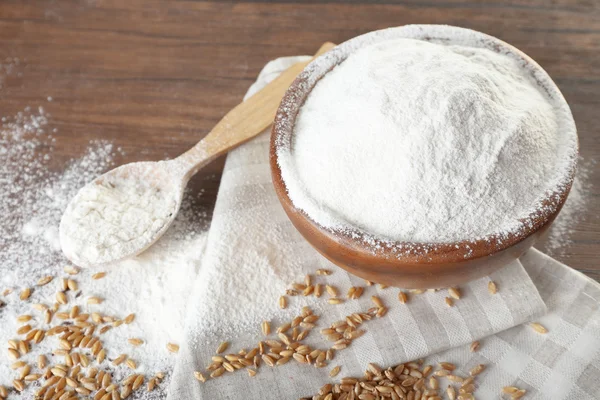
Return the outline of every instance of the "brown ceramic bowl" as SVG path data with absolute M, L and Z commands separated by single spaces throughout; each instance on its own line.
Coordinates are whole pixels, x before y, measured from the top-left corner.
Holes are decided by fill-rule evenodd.
M 280 201 L 291 222 L 310 244 L 327 259 L 351 273 L 365 279 L 382 284 L 407 288 L 438 288 L 456 285 L 485 276 L 518 258 L 537 241 L 549 227 L 566 200 L 574 177 L 577 157 L 577 145 L 572 152 L 572 164 L 565 173 L 564 184 L 542 200 L 543 208 L 523 221 L 527 225 L 518 231 L 499 237 L 492 235 L 480 240 L 467 240 L 455 243 L 434 244 L 430 243 L 387 242 L 377 239 L 369 243 L 359 238 L 365 234 L 358 229 L 351 231 L 335 231 L 323 227 L 314 221 L 302 210 L 295 207 L 289 197 L 278 161 L 278 150 L 283 146 L 291 146 L 296 115 L 317 81 L 358 48 L 385 40 L 400 38 L 411 38 L 442 43 L 452 38 L 452 43 L 473 45 L 473 38 L 477 37 L 477 46 L 500 52 L 508 52 L 532 70 L 540 86 L 549 93 L 558 104 L 559 110 L 567 120 L 566 127 L 576 137 L 575 126 L 568 106 L 559 90 L 541 67 L 519 50 L 491 36 L 458 27 L 430 25 L 410 25 L 365 34 L 340 45 L 308 66 L 287 91 L 277 113 L 271 136 L 270 162 L 274 187 Z M 398 249 L 412 250 L 398 252 Z

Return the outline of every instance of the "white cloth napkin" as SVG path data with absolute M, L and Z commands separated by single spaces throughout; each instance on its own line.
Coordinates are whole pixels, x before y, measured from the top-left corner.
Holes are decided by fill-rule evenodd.
M 557 362 L 555 350 L 561 346 L 563 357 L 568 354 L 566 342 L 577 343 L 577 337 L 560 336 L 560 340 L 547 340 L 565 331 L 561 317 L 565 303 L 557 304 L 567 294 L 555 287 L 567 283 L 553 281 L 541 271 L 565 275 L 566 267 L 531 252 L 524 259 L 527 269 L 537 280 L 539 292 L 521 263 L 517 261 L 490 276 L 462 286 L 462 298 L 449 308 L 444 301 L 446 290 L 410 295 L 406 305 L 397 301 L 398 289 L 366 286 L 365 282 L 332 265 L 309 246 L 289 222 L 278 201 L 272 187 L 268 159 L 269 137 L 266 133 L 228 154 L 202 266 L 195 283 L 186 325 L 186 338 L 181 347 L 169 390 L 169 400 L 209 399 L 291 399 L 312 395 L 329 380 L 328 371 L 335 365 L 343 366 L 340 376 L 360 376 L 370 361 L 386 366 L 416 359 L 445 351 L 444 356 L 466 367 L 480 361 L 489 365 L 478 399 L 498 398 L 499 388 L 516 382 L 536 393 L 543 393 L 550 376 L 553 384 L 570 392 L 583 373 L 553 369 Z M 319 333 L 320 329 L 354 312 L 363 312 L 373 306 L 371 295 L 378 295 L 389 309 L 385 316 L 364 323 L 365 335 L 353 341 L 347 349 L 339 350 L 327 368 L 320 369 L 294 362 L 273 368 L 263 364 L 252 379 L 242 370 L 200 383 L 194 379 L 194 371 L 204 371 L 220 342 L 230 341 L 229 353 L 252 348 L 264 338 L 260 331 L 261 320 L 271 321 L 273 329 L 298 315 L 302 306 L 309 305 L 321 318 L 305 342 L 316 348 L 326 349 L 331 345 Z M 344 297 L 349 286 L 365 286 L 362 298 L 337 305 L 327 304 L 327 293 L 320 298 L 298 296 L 288 297 L 289 308 L 279 309 L 278 300 L 292 282 L 302 282 L 305 274 L 312 274 L 314 281 L 334 285 Z M 301 57 L 277 59 L 267 64 L 249 91 L 249 96 Z M 547 312 L 542 296 L 549 303 L 551 314 L 543 318 L 550 328 L 563 329 L 543 337 L 522 324 L 538 318 Z M 467 350 L 469 343 L 484 338 L 482 350 L 475 354 Z M 568 280 L 581 293 L 583 277 L 571 274 Z M 487 286 L 490 279 L 500 288 L 496 295 L 489 295 Z M 334 271 L 331 276 L 314 276 L 319 267 Z M 586 344 L 597 350 L 600 344 L 587 335 Z M 587 391 L 594 379 L 579 385 Z M 544 271 L 536 258 L 547 264 Z M 570 313 L 582 324 L 578 313 Z M 541 351 L 545 345 L 550 354 Z

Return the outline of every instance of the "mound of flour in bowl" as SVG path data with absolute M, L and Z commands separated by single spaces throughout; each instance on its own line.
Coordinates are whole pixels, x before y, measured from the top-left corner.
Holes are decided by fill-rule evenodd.
M 322 226 L 334 229 L 358 229 L 385 240 L 436 243 L 443 243 L 505 235 L 521 228 L 524 222 L 539 206 L 542 198 L 564 182 L 576 152 L 576 137 L 572 132 L 564 133 L 552 98 L 539 87 L 530 71 L 518 63 L 515 58 L 483 48 L 438 44 L 412 39 L 388 40 L 359 49 L 323 77 L 308 96 L 297 117 L 288 156 L 280 156 L 280 167 L 291 201 Z

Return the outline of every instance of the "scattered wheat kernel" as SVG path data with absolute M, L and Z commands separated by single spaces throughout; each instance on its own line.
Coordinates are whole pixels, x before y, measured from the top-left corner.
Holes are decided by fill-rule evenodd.
M 471 369 L 468 373 L 472 376 L 476 376 L 480 374 L 485 368 L 485 365 L 483 364 L 479 364 Z
M 377 296 L 372 296 L 371 298 L 373 303 L 379 308 L 384 307 L 382 300 Z
M 124 321 L 126 324 L 130 324 L 134 321 L 135 317 L 135 314 L 130 314 L 126 317 L 125 317 Z
M 269 322 L 267 321 L 263 321 L 261 325 L 261 328 L 264 335 L 267 336 L 271 333 L 271 327 Z
M 124 362 L 127 357 L 127 355 L 125 354 L 121 354 L 120 356 L 116 358 L 113 362 L 113 365 L 117 366 Z
M 454 287 L 450 287 L 448 290 L 448 292 L 452 298 L 456 299 L 457 300 L 461 298 L 461 296 L 460 289 Z
M 21 380 L 16 379 L 14 380 L 13 381 L 13 386 L 17 391 L 21 392 L 25 389 L 25 385 L 24 384 Z
M 30 331 L 31 331 L 32 328 L 31 325 L 27 324 L 28 325 L 24 325 L 17 329 L 17 334 L 21 335 L 26 333 Z
M 69 279 L 67 285 L 69 289 L 69 290 L 73 291 L 77 291 L 78 289 L 78 285 L 76 281 L 74 280 Z
M 97 280 L 104 278 L 106 276 L 106 272 L 100 272 L 93 275 L 92 274 L 92 279 Z
M 29 321 L 32 320 L 32 316 L 30 315 L 21 315 L 17 317 L 17 322 L 20 323 L 24 323 Z
M 3 398 L 7 398 L 8 396 L 8 390 L 2 385 L 0 385 L 0 397 Z
M 138 375 L 134 382 L 132 386 L 132 388 L 134 391 L 140 388 L 142 385 L 144 381 L 144 376 L 140 374 L 141 375 Z
M 149 392 L 153 391 L 155 388 L 157 379 L 156 378 L 152 378 L 148 383 L 147 390 Z
M 280 309 L 286 309 L 287 307 L 287 298 L 284 296 L 280 296 L 279 301 L 279 305 Z
M 28 373 L 30 371 L 30 367 L 23 361 L 17 361 L 11 365 L 11 369 L 16 370 L 22 368 Z
M 338 375 L 341 369 L 340 365 L 336 366 L 330 371 L 329 375 L 330 377 L 334 377 Z
M 48 310 L 48 306 L 47 306 L 44 304 L 33 304 L 33 308 L 39 311 L 43 311 Z
M 524 389 L 520 389 L 511 395 L 511 400 L 516 400 L 521 398 L 526 394 L 526 390 Z
M 172 353 L 178 353 L 179 349 L 179 345 L 172 343 L 168 343 L 167 346 L 168 351 L 170 351 Z
M 37 286 L 43 286 L 49 283 L 53 280 L 53 276 L 47 276 L 40 278 L 37 283 Z
M 20 294 L 20 298 L 21 300 L 25 300 L 29 299 L 29 298 L 31 294 L 31 288 L 25 288 Z
M 330 270 L 324 269 L 318 269 L 316 272 L 317 275 L 331 275 L 332 272 Z
M 478 341 L 474 341 L 470 346 L 470 351 L 472 352 L 477 352 L 480 346 L 480 342 Z
M 545 334 L 549 332 L 548 331 L 544 326 L 539 323 L 535 322 L 534 322 L 530 324 L 533 329 L 537 332 L 541 334 Z
M 336 305 L 334 304 L 339 304 L 343 303 L 343 299 L 339 298 L 332 297 L 334 298 L 328 298 L 328 303 L 331 304 Z
M 450 297 L 445 297 L 445 302 L 449 307 L 453 307 L 454 305 L 454 300 Z
M 497 286 L 495 282 L 493 281 L 489 281 L 488 286 L 488 290 L 491 295 L 492 293 L 492 295 L 497 293 Z
M 132 345 L 136 347 L 142 345 L 144 343 L 143 340 L 142 340 L 138 338 L 131 338 L 127 340 Z
M 436 378 L 432 376 L 432 377 L 429 378 L 429 385 L 431 389 L 437 390 L 439 387 L 439 386 L 438 382 Z
M 315 297 L 319 298 L 322 296 L 323 290 L 323 285 L 322 285 L 318 283 L 314 285 L 314 289 L 313 293 Z
M 310 286 L 312 283 L 312 279 L 310 275 L 311 274 L 307 274 L 304 279 L 304 283 L 306 286 Z
M 122 399 L 126 399 L 132 392 L 132 387 L 129 385 L 125 385 L 122 389 L 120 395 Z
M 229 345 L 229 342 L 221 342 L 216 351 L 217 354 L 224 353 L 222 352 L 226 351 Z
M 126 360 L 126 364 L 130 369 L 135 370 L 137 367 L 137 363 L 132 359 L 130 358 Z
M 76 275 L 79 273 L 79 269 L 77 267 L 71 266 L 65 266 L 64 268 L 64 272 L 70 275 Z
M 399 291 L 398 296 L 398 300 L 399 298 L 400 303 L 405 304 L 407 301 L 408 300 L 407 295 L 404 291 Z
M 87 300 L 87 304 L 101 304 L 103 301 L 104 300 L 98 297 L 89 297 Z
M 65 305 L 69 302 L 68 301 L 66 294 L 63 292 L 57 292 L 56 297 L 56 301 L 60 304 Z
M 456 391 L 453 386 L 449 385 L 447 388 L 446 392 L 449 399 L 452 400 L 456 400 Z

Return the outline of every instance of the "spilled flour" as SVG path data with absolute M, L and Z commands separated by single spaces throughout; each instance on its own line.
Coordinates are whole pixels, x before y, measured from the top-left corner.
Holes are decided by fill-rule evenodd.
M 175 186 L 172 190 L 162 187 L 165 183 L 169 185 L 174 177 L 156 178 L 158 163 L 142 162 L 124 165 L 91 182 L 81 189 L 68 205 L 62 217 L 59 230 L 61 247 L 65 255 L 76 264 L 82 266 L 98 265 L 120 260 L 140 252 L 168 227 L 178 208 L 181 190 Z
M 143 398 L 163 398 L 175 356 L 166 349 L 167 343 L 179 343 L 183 332 L 185 310 L 191 285 L 198 270 L 204 246 L 207 216 L 197 203 L 202 193 L 186 193 L 179 215 L 166 235 L 149 250 L 138 257 L 98 269 L 84 269 L 77 275 L 69 276 L 62 269 L 69 264 L 61 253 L 58 238 L 59 221 L 68 202 L 83 185 L 114 166 L 114 160 L 120 150 L 107 141 L 92 141 L 81 157 L 70 162 L 61 174 L 48 172 L 48 165 L 60 144 L 51 135 L 50 117 L 42 108 L 25 110 L 14 116 L 3 118 L 0 133 L 0 181 L 4 189 L 0 193 L 0 211 L 5 216 L 0 228 L 0 344 L 19 337 L 16 316 L 26 314 L 34 316 L 30 323 L 34 329 L 49 329 L 40 312 L 32 306 L 38 303 L 52 305 L 60 288 L 61 278 L 68 277 L 78 282 L 78 290 L 65 292 L 70 303 L 59 310 L 68 312 L 73 305 L 80 305 L 82 313 L 100 312 L 104 315 L 122 318 L 131 313 L 135 314 L 134 323 L 112 328 L 99 336 L 107 353 L 107 360 L 111 361 L 121 354 L 126 354 L 137 363 L 136 372 L 150 377 L 159 372 L 165 372 L 167 377 L 151 394 L 144 391 Z M 31 353 L 20 358 L 32 365 L 32 373 L 44 373 L 33 365 L 39 354 L 47 354 L 51 363 L 61 363 L 63 358 L 49 355 L 58 346 L 56 337 L 47 338 L 38 344 L 32 344 Z M 19 373 L 10 368 L 12 361 L 6 356 L 4 347 L 0 359 L 0 385 L 10 386 Z M 123 364 L 116 368 L 106 361 L 103 367 L 111 371 L 115 381 L 131 374 L 132 370 Z M 31 398 L 39 383 L 26 386 L 23 398 Z M 101 305 L 88 305 L 86 301 L 90 295 L 105 299 Z M 24 288 L 32 288 L 31 298 L 20 301 L 19 294 Z M 38 279 L 51 275 L 55 280 L 44 286 L 36 286 Z M 134 337 L 143 339 L 144 345 L 132 347 L 126 340 Z M 101 271 L 106 272 L 106 278 L 94 280 L 90 276 Z M 58 325 L 62 322 L 54 318 L 50 325 Z
M 543 247 L 548 254 L 552 256 L 564 256 L 566 251 L 571 243 L 576 225 L 582 221 L 584 217 L 590 217 L 587 208 L 590 200 L 592 185 L 590 180 L 590 176 L 597 163 L 595 159 L 585 159 L 581 157 L 578 164 L 578 169 L 570 193 L 564 206 L 551 227 L 547 238 L 543 243 Z

